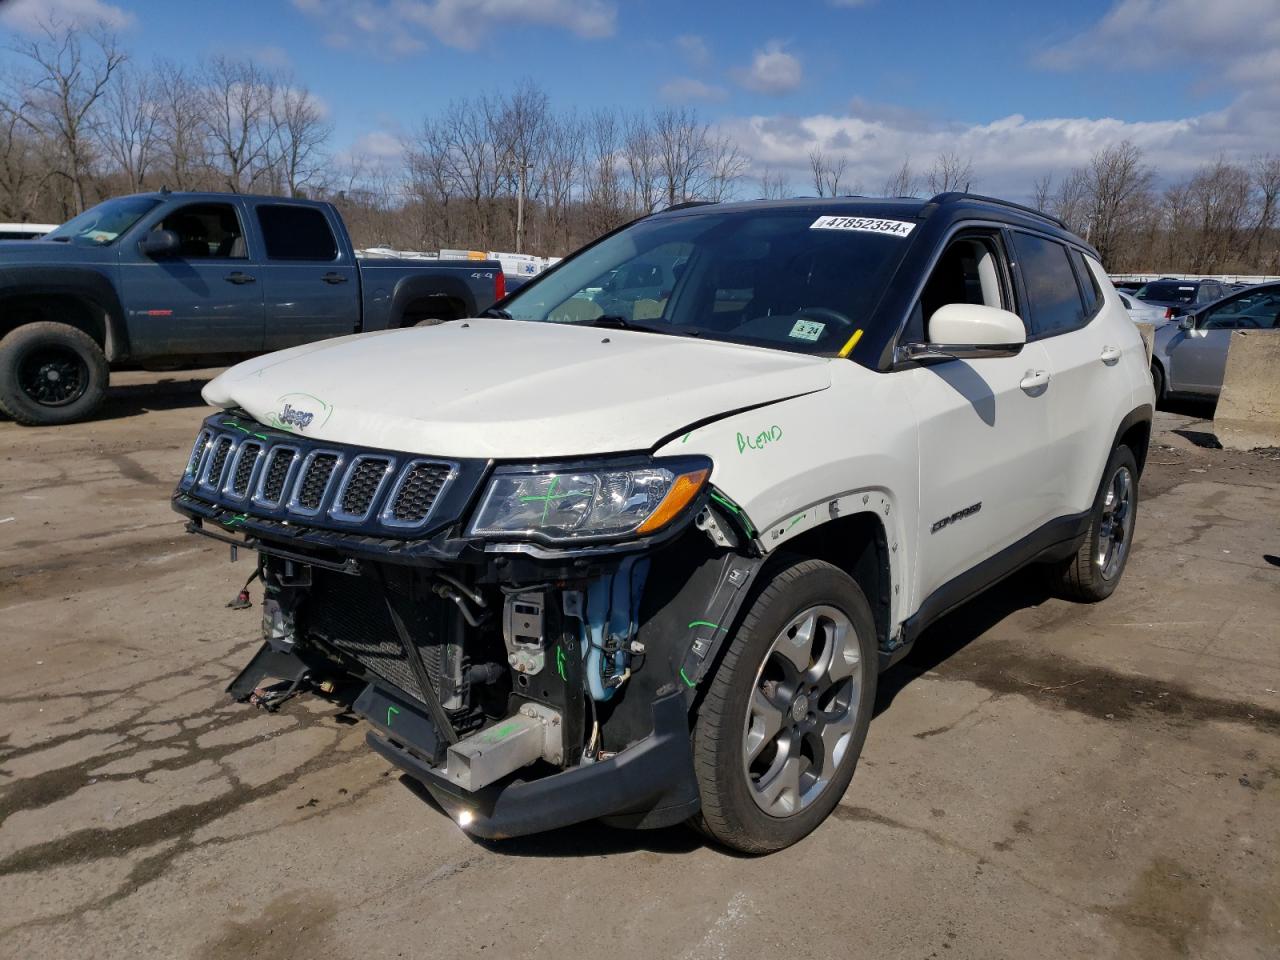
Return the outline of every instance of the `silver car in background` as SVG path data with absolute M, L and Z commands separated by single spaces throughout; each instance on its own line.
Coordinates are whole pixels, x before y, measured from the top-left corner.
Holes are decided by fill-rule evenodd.
M 1221 390 L 1232 330 L 1280 330 L 1280 282 L 1249 287 L 1209 304 L 1201 306 L 1157 328 L 1153 339 L 1152 374 L 1158 400 L 1178 396 L 1217 397 Z

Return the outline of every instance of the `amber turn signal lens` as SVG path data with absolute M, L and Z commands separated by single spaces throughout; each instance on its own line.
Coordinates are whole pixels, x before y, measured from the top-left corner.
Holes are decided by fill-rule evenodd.
M 703 469 L 678 476 L 665 497 L 654 511 L 636 530 L 637 534 L 648 534 L 661 528 L 677 516 L 693 499 L 700 491 L 709 475 L 709 470 Z

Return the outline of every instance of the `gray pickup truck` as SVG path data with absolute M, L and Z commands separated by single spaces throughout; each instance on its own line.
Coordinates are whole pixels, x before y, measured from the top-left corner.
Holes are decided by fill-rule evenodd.
M 330 203 L 259 196 L 164 191 L 116 198 L 97 205 L 38 240 L 0 246 L 0 410 L 24 425 L 53 425 L 85 419 L 102 403 L 111 368 L 167 369 L 223 363 L 324 338 L 472 316 L 505 295 L 505 278 L 497 261 L 423 261 L 357 258 L 339 212 Z

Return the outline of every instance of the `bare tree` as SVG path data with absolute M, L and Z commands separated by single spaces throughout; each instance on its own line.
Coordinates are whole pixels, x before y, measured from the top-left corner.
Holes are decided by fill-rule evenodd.
M 887 180 L 882 189 L 883 195 L 889 197 L 902 197 L 915 196 L 920 192 L 921 184 L 919 179 L 911 168 L 910 157 L 906 156 L 897 172 Z
M 669 108 L 656 111 L 653 117 L 653 128 L 657 144 L 658 165 L 669 206 L 699 197 L 700 189 L 709 179 L 710 145 L 709 129 L 690 108 Z
M 46 166 L 41 163 L 40 144 L 32 134 L 23 113 L 26 104 L 0 101 L 0 218 L 19 222 L 32 219 L 37 206 L 41 190 L 47 178 Z
M 1253 187 L 1256 193 L 1256 213 L 1250 245 L 1252 257 L 1255 263 L 1263 263 L 1263 242 L 1276 228 L 1278 208 L 1280 204 L 1280 155 L 1268 153 L 1253 157 L 1250 164 Z M 1272 270 L 1276 261 L 1273 253 Z
M 120 71 L 115 83 L 108 88 L 100 138 L 105 151 L 124 176 L 129 192 L 139 192 L 156 160 L 162 133 L 160 103 L 155 90 L 154 74 L 136 72 L 126 64 Z
M 839 194 L 839 186 L 847 166 L 847 159 L 843 156 L 833 158 L 826 154 L 820 148 L 816 148 L 809 153 L 810 168 L 815 191 L 819 197 L 829 196 L 834 197 Z
M 972 162 L 970 158 L 963 158 L 953 152 L 943 152 L 937 156 L 926 180 L 930 192 L 934 194 L 951 191 L 969 192 L 973 178 Z
M 1085 171 L 1087 226 L 1089 237 L 1101 256 L 1103 264 L 1109 266 L 1119 250 L 1123 232 L 1153 184 L 1154 174 L 1143 162 L 1142 151 L 1130 141 L 1126 140 L 1096 151 Z
M 584 161 L 584 200 L 588 229 L 595 234 L 601 234 L 621 224 L 626 217 L 621 150 L 621 124 L 615 111 L 601 109 L 592 113 L 585 124 L 586 154 Z
M 203 111 L 205 100 L 190 74 L 179 65 L 168 61 L 161 61 L 156 64 L 154 90 L 158 118 L 157 131 L 163 157 L 158 161 L 169 186 L 177 190 L 191 189 L 199 185 L 207 161 L 206 126 Z
M 217 56 L 209 61 L 202 77 L 201 109 L 210 145 L 211 160 L 219 170 L 223 186 L 229 191 L 237 193 L 253 189 L 258 179 L 268 172 L 271 148 L 276 136 L 277 114 L 272 110 L 277 97 L 276 78 L 249 61 Z
M 661 182 L 657 136 L 647 117 L 643 115 L 635 115 L 627 122 L 624 147 L 631 184 L 631 208 L 637 213 L 650 213 L 656 210 L 663 197 Z
M 1053 178 L 1052 174 L 1047 174 L 1034 180 L 1033 187 L 1032 206 L 1039 210 L 1048 212 L 1050 208 Z
M 321 174 L 325 158 L 325 147 L 332 133 L 332 126 L 325 119 L 319 104 L 305 86 L 298 86 L 286 81 L 279 86 L 270 105 L 272 137 L 266 147 L 266 158 L 277 189 L 289 196 L 303 196 Z
M 788 196 L 790 192 L 788 181 L 784 173 L 767 167 L 760 173 L 759 180 L 760 195 L 762 199 L 782 199 Z
M 56 173 L 70 184 L 73 213 L 86 208 L 86 189 L 94 152 L 95 126 L 98 122 L 101 103 L 114 77 L 126 61 L 126 54 L 121 51 L 113 34 L 101 27 L 76 28 L 50 18 L 40 26 L 40 35 L 33 39 L 20 41 L 10 48 L 30 65 L 33 73 L 25 92 L 25 104 L 20 116 L 31 130 L 54 141 L 58 148 Z

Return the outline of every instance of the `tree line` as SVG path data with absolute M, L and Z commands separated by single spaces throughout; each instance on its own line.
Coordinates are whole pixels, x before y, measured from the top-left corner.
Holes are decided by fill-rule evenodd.
M 559 256 L 640 215 L 686 201 L 815 194 L 820 197 L 868 193 L 856 176 L 856 158 L 845 152 L 812 150 L 805 182 L 795 185 L 783 170 L 755 169 L 739 146 L 691 108 L 670 106 L 645 111 L 557 109 L 537 85 L 527 80 L 509 91 L 458 99 L 424 117 L 402 140 L 397 161 L 335 153 L 332 124 L 321 101 L 290 73 L 243 58 L 213 56 L 191 67 L 164 60 L 140 64 L 109 31 L 48 22 L 39 34 L 12 42 L 0 81 L 0 220 L 61 222 L 106 197 L 166 186 L 175 190 L 220 190 L 330 199 L 339 206 L 359 247 L 511 249 Z M 1061 218 L 1098 248 L 1108 269 L 1209 273 L 1280 273 L 1280 154 L 1216 160 L 1173 184 L 1164 184 L 1138 147 L 1126 141 L 1099 150 L 1083 166 L 1036 180 L 1032 204 Z M 982 187 L 971 159 L 946 151 L 918 172 L 909 157 L 874 192 L 887 196 L 921 196 Z

